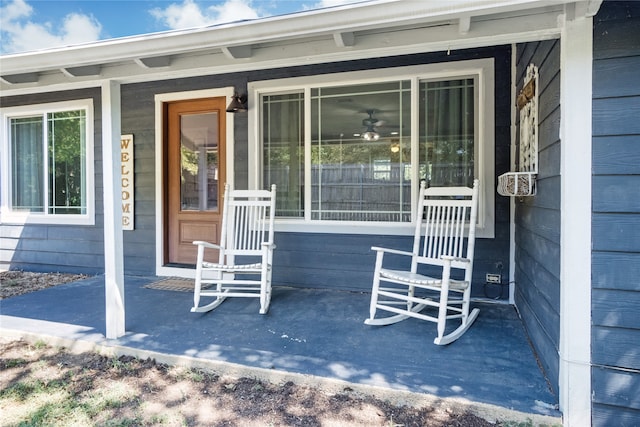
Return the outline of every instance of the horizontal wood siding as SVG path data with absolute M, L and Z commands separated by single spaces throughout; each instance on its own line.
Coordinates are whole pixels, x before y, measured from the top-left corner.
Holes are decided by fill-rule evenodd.
M 348 235 L 316 233 L 276 233 L 275 242 L 278 248 L 274 253 L 273 282 L 279 285 L 299 287 L 312 287 L 335 288 L 357 291 L 370 291 L 373 277 L 373 268 L 375 261 L 375 253 L 371 250 L 371 246 L 381 246 L 405 250 L 410 250 L 413 238 L 406 236 Z M 506 293 L 501 296 L 499 287 L 483 287 L 485 271 L 493 268 L 494 260 L 502 256 L 501 252 L 491 244 L 489 239 L 481 239 L 477 241 L 476 251 L 482 255 L 475 260 L 473 280 L 475 285 L 473 292 L 477 297 L 507 297 Z M 390 268 L 409 268 L 406 257 L 390 256 L 387 260 Z
M 640 88 L 638 81 L 640 65 L 640 2 L 613 2 L 605 1 L 594 21 L 593 108 L 593 130 L 592 299 L 592 350 L 593 426 L 640 426 L 640 256 Z
M 155 182 L 155 94 L 233 86 L 240 92 L 246 92 L 247 83 L 251 81 L 413 65 L 493 57 L 496 65 L 496 175 L 507 171 L 509 166 L 510 108 L 510 46 L 497 47 L 360 60 L 259 71 L 128 84 L 121 87 L 122 104 L 122 133 L 134 135 L 135 189 L 135 229 L 123 232 L 125 273 L 133 275 L 150 275 L 155 273 L 156 236 L 155 231 L 155 187 L 161 183 Z M 104 271 L 103 250 L 102 181 L 100 101 L 100 88 L 86 90 L 2 98 L 2 106 L 29 104 L 89 97 L 94 97 L 95 119 L 96 227 L 29 226 L 23 227 L 0 225 L 0 266 L 38 271 L 60 270 L 98 273 Z M 310 287 L 330 287 L 370 291 L 373 264 L 372 245 L 409 248 L 411 240 L 404 237 L 293 233 L 277 233 L 278 250 L 275 255 L 274 279 L 277 284 Z M 503 265 L 503 277 L 508 277 L 509 199 L 497 198 L 496 203 L 496 239 L 477 239 L 474 280 L 476 295 L 507 298 L 506 286 L 483 288 L 486 272 L 496 272 L 496 265 Z M 246 114 L 236 114 L 234 131 L 235 184 L 237 188 L 246 188 L 248 184 L 248 126 Z
M 153 93 L 142 89 L 136 85 L 122 85 L 121 90 L 121 126 L 122 134 L 132 134 L 134 145 L 134 193 L 135 207 L 134 230 L 123 231 L 123 244 L 124 266 L 126 274 L 138 275 L 155 274 L 155 232 L 155 205 L 156 201 L 155 192 L 155 103 Z
M 592 368 L 592 381 L 594 390 L 598 390 L 602 391 L 598 395 L 600 402 L 594 404 L 593 423 L 594 426 L 623 426 L 634 427 L 640 425 L 640 420 L 638 416 L 640 409 L 640 388 L 633 372 L 623 371 L 615 371 L 598 367 Z M 633 384 L 636 386 L 626 387 L 620 387 L 620 384 Z
M 136 214 L 136 230 L 125 232 L 125 269 L 128 274 L 150 274 L 154 272 L 155 240 L 153 236 L 155 224 L 155 172 L 154 98 L 155 94 L 218 87 L 234 86 L 240 92 L 245 92 L 249 81 L 362 70 L 371 68 L 415 65 L 433 62 L 493 57 L 496 64 L 496 171 L 507 171 L 509 159 L 509 110 L 510 48 L 504 47 L 451 52 L 449 56 L 444 52 L 345 62 L 240 73 L 131 84 L 122 86 L 122 133 L 134 135 L 135 154 Z M 412 239 L 405 237 L 301 233 L 276 233 L 277 249 L 274 254 L 274 284 L 305 287 L 326 287 L 366 291 L 370 290 L 373 271 L 374 256 L 370 246 L 377 245 L 409 249 Z M 483 288 L 486 272 L 495 272 L 497 262 L 504 266 L 503 277 L 508 277 L 509 212 L 507 199 L 497 199 L 496 204 L 496 239 L 477 239 L 474 280 L 476 295 L 507 298 L 506 286 Z M 247 114 L 236 114 L 234 132 L 235 184 L 237 188 L 247 188 L 248 151 Z
M 95 202 L 96 221 L 94 226 L 72 226 L 39 224 L 35 225 L 22 225 L 0 224 L 0 268 L 42 272 L 69 272 L 95 274 L 104 271 L 102 169 L 101 118 L 101 97 L 99 88 L 8 97 L 1 98 L 0 106 L 9 107 L 93 98 L 94 118 Z
M 560 42 L 556 39 L 517 45 L 517 90 L 522 89 L 526 68 L 531 62 L 539 68 L 538 149 L 538 162 L 537 195 L 516 200 L 516 268 L 515 272 L 516 288 L 516 304 L 541 365 L 554 391 L 558 392 L 559 367 L 560 259 L 560 121 Z

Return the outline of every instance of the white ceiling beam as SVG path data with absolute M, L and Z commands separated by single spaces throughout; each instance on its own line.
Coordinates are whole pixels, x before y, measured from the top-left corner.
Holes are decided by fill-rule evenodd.
M 160 68 L 169 67 L 171 64 L 171 56 L 167 55 L 152 57 L 141 58 L 137 58 L 134 60 L 140 67 L 149 69 L 156 68 Z
M 38 82 L 39 78 L 39 73 L 32 72 L 34 73 L 24 73 L 8 75 L 4 75 L 0 76 L 0 79 L 8 84 L 12 85 L 17 84 L 34 83 Z
M 345 47 L 351 47 L 355 45 L 355 36 L 353 32 L 339 32 L 333 34 L 335 44 L 338 47 L 344 48 Z
M 576 7 L 580 10 L 579 11 L 580 16 L 593 17 L 598 11 L 603 1 L 604 0 L 588 0 L 584 1 L 580 1 L 576 3 Z
M 225 56 L 230 59 L 244 59 L 251 58 L 253 49 L 251 45 L 242 45 L 240 46 L 225 46 L 221 48 Z
M 459 19 L 459 23 L 458 28 L 459 26 L 459 32 L 461 35 L 465 35 L 469 33 L 470 30 L 471 18 L 470 16 L 466 16 L 464 17 L 460 17 Z
M 101 65 L 89 65 L 91 66 L 68 67 L 60 69 L 63 73 L 70 77 L 80 77 L 95 76 L 99 76 L 101 72 Z

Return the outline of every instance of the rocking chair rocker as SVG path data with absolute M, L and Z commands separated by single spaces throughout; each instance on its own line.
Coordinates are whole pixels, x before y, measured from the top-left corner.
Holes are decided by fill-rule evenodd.
M 198 246 L 194 297 L 194 305 L 191 312 L 207 312 L 217 307 L 228 297 L 252 297 L 260 299 L 260 314 L 266 314 L 270 305 L 271 293 L 272 255 L 275 248 L 273 224 L 274 225 L 276 186 L 272 185 L 271 190 L 231 190 L 227 183 L 225 190 L 221 236 L 219 245 L 203 241 L 194 241 L 193 244 Z M 205 249 L 219 250 L 219 262 L 213 263 L 204 261 Z M 199 300 L 203 297 L 216 297 L 212 302 L 201 306 Z M 206 290 L 203 285 L 215 285 Z
M 370 317 L 364 322 L 369 325 L 389 325 L 411 317 L 437 323 L 437 336 L 433 343 L 440 345 L 450 344 L 464 334 L 478 316 L 479 308 L 469 312 L 478 200 L 478 179 L 472 187 L 434 187 L 426 189 L 422 182 L 416 216 L 416 226 L 412 252 L 372 247 L 377 253 L 370 306 Z M 384 253 L 409 256 L 412 264 L 408 271 L 383 268 Z M 441 271 L 438 275 L 428 276 L 418 272 L 418 267 L 424 265 L 432 266 Z M 448 320 L 460 319 L 460 326 L 445 335 Z M 378 309 L 396 314 L 386 317 L 374 318 Z M 420 313 L 427 307 L 437 310 L 433 315 Z M 461 280 L 451 278 L 452 271 L 460 271 Z M 385 288 L 379 285 L 385 281 Z

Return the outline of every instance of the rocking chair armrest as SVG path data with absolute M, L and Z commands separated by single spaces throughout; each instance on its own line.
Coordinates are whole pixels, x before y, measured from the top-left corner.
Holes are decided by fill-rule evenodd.
M 262 245 L 264 248 L 271 249 L 276 249 L 276 245 L 274 243 L 264 242 L 263 241 Z
M 211 243 L 204 241 L 193 241 L 192 243 L 195 245 L 202 246 L 206 248 L 215 249 L 221 249 L 223 248 L 219 245 Z
M 457 257 L 446 255 L 442 255 L 440 258 L 445 261 L 449 261 L 464 262 L 468 263 L 472 261 L 471 260 L 467 258 Z
M 374 246 L 370 249 L 377 252 L 390 253 L 394 254 L 410 256 L 414 256 L 415 255 L 411 252 L 393 249 Z

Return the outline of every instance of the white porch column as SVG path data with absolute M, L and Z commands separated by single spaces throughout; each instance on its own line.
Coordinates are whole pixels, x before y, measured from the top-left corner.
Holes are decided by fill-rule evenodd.
M 103 165 L 104 207 L 104 241 L 106 316 L 106 337 L 113 340 L 125 334 L 125 327 L 124 282 L 123 249 L 121 185 L 120 133 L 121 129 L 120 83 L 113 81 L 107 81 L 102 84 L 102 143 Z
M 560 276 L 561 282 L 560 328 L 559 403 L 564 416 L 564 426 L 591 426 L 591 254 L 592 104 L 592 82 L 593 30 L 591 18 L 573 18 L 573 10 L 568 7 L 561 35 L 561 87 L 560 91 L 561 117 L 560 133 L 561 141 L 561 220 Z

